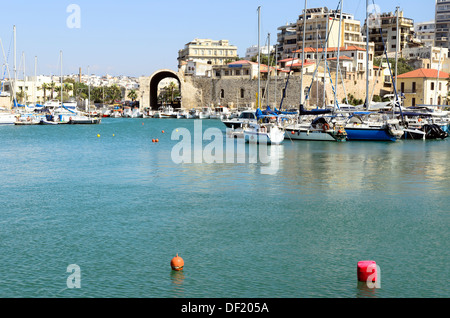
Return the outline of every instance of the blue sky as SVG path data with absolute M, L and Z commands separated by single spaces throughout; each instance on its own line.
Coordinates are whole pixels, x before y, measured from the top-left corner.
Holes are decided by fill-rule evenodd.
M 89 65 L 90 72 L 99 75 L 109 74 L 113 75 L 148 76 L 158 69 L 166 68 L 177 70 L 177 51 L 194 38 L 226 39 L 238 47 L 238 54 L 244 57 L 246 48 L 257 43 L 257 7 L 261 5 L 261 44 L 265 43 L 267 34 L 271 33 L 271 45 L 276 41 L 277 27 L 296 20 L 304 7 L 304 0 L 287 0 L 283 1 L 267 0 L 229 0 L 225 1 L 207 0 L 88 0 L 43 0 L 35 1 L 15 0 L 2 3 L 0 13 L 0 34 L 6 53 L 10 52 L 8 62 L 12 69 L 13 61 L 12 38 L 13 24 L 17 29 L 17 59 L 20 64 L 22 51 L 25 52 L 27 75 L 34 75 L 34 56 L 38 57 L 38 74 L 59 74 L 59 51 L 63 50 L 63 70 L 64 74 L 77 73 L 80 66 L 85 74 Z M 404 10 L 405 16 L 411 18 L 416 22 L 434 20 L 435 0 L 379 0 L 374 3 L 379 6 L 382 12 L 395 11 L 396 5 Z M 362 22 L 365 17 L 365 0 L 344 0 L 343 11 L 352 14 Z M 67 21 L 73 12 L 66 12 L 69 4 L 76 4 L 80 9 L 80 28 L 71 28 L 67 27 Z M 337 9 L 338 0 L 310 0 L 306 3 L 309 8 L 326 6 L 331 9 Z M 0 55 L 0 60 L 3 65 L 3 59 Z

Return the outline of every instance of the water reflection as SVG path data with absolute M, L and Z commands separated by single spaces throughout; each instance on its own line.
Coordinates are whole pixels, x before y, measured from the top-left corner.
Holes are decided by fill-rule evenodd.
M 357 288 L 355 296 L 357 298 L 378 298 L 379 296 L 379 288 L 370 288 L 367 284 L 366 282 L 359 282 L 358 280 L 357 284 Z
M 173 294 L 177 297 L 184 297 L 185 290 L 184 285 L 185 275 L 183 271 L 176 271 L 172 270 L 170 274 L 170 278 L 172 282 L 172 288 Z

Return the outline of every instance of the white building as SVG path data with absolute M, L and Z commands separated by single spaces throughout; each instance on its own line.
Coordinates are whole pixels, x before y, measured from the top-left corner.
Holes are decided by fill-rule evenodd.
M 430 46 L 434 46 L 435 36 L 435 22 L 434 20 L 432 21 L 419 23 L 415 24 L 414 29 L 416 36 L 416 38 L 420 40 L 423 45 L 428 47 Z
M 256 45 L 254 45 L 246 49 L 246 54 L 244 59 L 247 60 L 251 60 L 253 57 L 258 55 L 258 46 Z M 266 46 L 260 46 L 260 54 L 264 55 L 268 55 L 270 53 L 268 52 L 273 53 L 274 51 L 274 46 L 271 45 L 269 48 L 266 44 Z

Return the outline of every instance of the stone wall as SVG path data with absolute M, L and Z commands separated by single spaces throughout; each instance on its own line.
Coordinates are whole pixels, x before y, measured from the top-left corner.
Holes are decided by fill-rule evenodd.
M 186 109 L 197 108 L 220 105 L 234 108 L 239 107 L 255 107 L 257 103 L 258 80 L 235 76 L 215 78 L 190 76 L 185 76 L 181 73 L 178 73 L 181 85 L 182 107 Z M 301 80 L 299 75 L 292 75 L 288 78 L 287 76 L 282 78 L 278 77 L 276 85 L 275 84 L 275 77 L 271 77 L 269 81 L 263 79 L 260 81 L 261 85 L 261 92 L 265 91 L 268 95 L 268 99 L 262 97 L 262 106 L 264 107 L 268 105 L 279 108 L 282 97 L 282 93 L 286 86 L 286 94 L 282 104 L 282 109 L 294 108 L 298 108 L 300 101 L 300 82 Z M 344 79 L 344 87 L 340 81 L 337 91 L 339 104 L 341 103 L 345 96 L 349 94 L 353 95 L 357 99 L 365 100 L 366 83 L 364 78 L 354 80 Z M 310 89 L 306 106 L 315 107 L 317 103 L 321 106 L 323 105 L 323 84 L 321 80 L 312 82 L 312 74 L 303 75 L 303 100 L 306 95 L 308 87 L 312 85 Z M 141 107 L 148 107 L 150 104 L 150 92 L 149 85 L 151 77 L 141 77 L 139 96 L 141 103 Z M 325 98 L 328 106 L 334 102 L 334 95 L 332 87 L 327 79 Z M 375 87 L 375 95 L 384 95 L 383 86 L 383 79 L 380 77 Z M 373 80 L 369 84 L 370 91 L 374 89 Z M 332 72 L 331 77 L 334 84 L 335 75 Z M 275 99 L 275 88 L 276 90 L 276 102 Z

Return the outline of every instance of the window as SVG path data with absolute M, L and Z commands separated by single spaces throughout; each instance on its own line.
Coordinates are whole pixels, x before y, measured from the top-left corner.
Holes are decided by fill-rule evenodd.
M 432 82 L 431 83 L 431 88 L 429 89 L 434 90 L 435 89 L 435 85 L 434 84 L 436 83 Z
M 245 94 L 245 89 L 241 88 L 240 93 L 240 97 L 243 98 L 244 98 Z
M 221 89 L 220 92 L 220 98 L 224 98 L 224 89 Z
M 412 92 L 415 93 L 416 91 L 416 82 L 412 82 Z
M 412 106 L 416 106 L 416 99 L 414 98 L 412 98 Z

